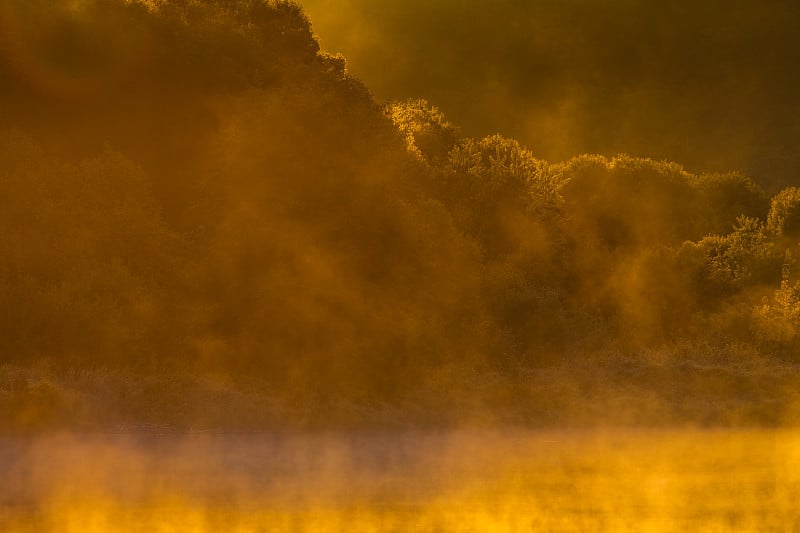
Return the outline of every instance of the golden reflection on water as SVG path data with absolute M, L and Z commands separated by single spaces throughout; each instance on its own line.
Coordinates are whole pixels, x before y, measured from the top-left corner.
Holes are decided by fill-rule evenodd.
M 157 437 L 145 438 L 57 437 L 32 442 L 2 441 L 4 467 L 0 507 L 0 530 L 12 532 L 93 532 L 441 531 L 797 531 L 800 524 L 800 431 L 705 431 L 636 432 L 465 432 L 426 434 L 231 435 L 208 437 Z

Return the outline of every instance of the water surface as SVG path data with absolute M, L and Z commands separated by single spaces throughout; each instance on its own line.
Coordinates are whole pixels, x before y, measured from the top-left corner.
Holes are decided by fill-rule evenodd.
M 0 530 L 12 532 L 91 532 L 454 531 L 799 531 L 800 521 L 800 432 L 792 430 L 538 431 L 502 431 L 209 434 L 171 435 L 65 435 L 35 438 L 4 438 L 0 445 Z

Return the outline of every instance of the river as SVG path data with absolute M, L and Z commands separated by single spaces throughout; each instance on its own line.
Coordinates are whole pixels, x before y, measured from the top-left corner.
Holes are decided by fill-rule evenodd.
M 502 430 L 204 434 L 67 434 L 42 437 L 8 437 L 0 439 L 0 530 L 6 532 L 125 533 L 129 532 L 408 531 L 800 531 L 800 431 L 792 430 L 601 430 L 551 431 Z

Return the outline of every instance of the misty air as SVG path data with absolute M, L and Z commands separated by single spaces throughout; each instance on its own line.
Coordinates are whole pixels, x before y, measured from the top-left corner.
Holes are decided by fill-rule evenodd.
M 792 531 L 800 526 L 800 60 L 800 7 L 793 2 L 597 0 L 385 0 L 0 0 L 0 530 L 15 533 L 450 531 Z

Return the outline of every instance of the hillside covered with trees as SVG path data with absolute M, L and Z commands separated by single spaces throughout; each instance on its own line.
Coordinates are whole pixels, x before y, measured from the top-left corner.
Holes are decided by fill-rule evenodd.
M 627 155 L 578 155 L 561 162 L 543 160 L 530 148 L 500 134 L 468 138 L 432 104 L 421 99 L 381 104 L 347 69 L 345 58 L 323 52 L 300 5 L 280 0 L 6 0 L 0 7 L 0 424 L 11 430 L 62 424 L 166 423 L 171 425 L 378 424 L 510 420 L 521 423 L 784 423 L 798 417 L 800 356 L 800 188 L 789 187 L 769 197 L 754 178 L 738 173 L 695 173 L 675 163 Z

